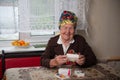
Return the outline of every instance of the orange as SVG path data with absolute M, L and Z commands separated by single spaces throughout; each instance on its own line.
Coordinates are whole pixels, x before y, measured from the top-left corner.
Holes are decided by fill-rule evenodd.
M 24 40 L 16 40 L 11 43 L 13 46 L 28 46 L 29 44 L 29 42 L 25 42 Z

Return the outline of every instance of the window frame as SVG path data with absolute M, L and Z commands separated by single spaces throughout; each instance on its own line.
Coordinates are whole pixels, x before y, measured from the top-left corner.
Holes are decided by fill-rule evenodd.
M 55 0 L 55 11 L 55 15 L 57 15 L 57 17 L 55 17 L 56 25 L 55 23 L 55 28 L 56 28 L 54 33 L 56 34 L 50 35 L 49 36 L 47 35 L 43 36 L 45 37 L 41 36 L 33 36 L 30 34 L 31 30 L 30 31 L 29 25 L 26 25 L 25 23 L 29 24 L 29 15 L 30 17 L 29 10 L 27 8 L 29 7 L 29 3 L 28 5 L 29 0 L 20 0 L 18 2 L 18 4 L 21 4 L 20 2 L 22 1 L 22 5 L 18 6 L 21 7 L 19 6 L 24 6 L 25 9 L 18 10 L 18 14 L 20 12 L 22 12 L 18 15 L 19 17 L 19 21 L 22 21 L 21 17 L 20 19 L 21 15 L 20 14 L 24 14 L 24 13 L 26 14 L 21 16 L 24 17 L 25 21 L 24 19 L 24 22 L 17 23 L 19 24 L 17 25 L 21 26 L 23 27 L 19 27 L 18 31 L 19 33 L 19 39 L 27 40 L 28 41 L 32 43 L 47 43 L 50 38 L 50 37 L 55 36 L 58 32 L 59 34 L 58 22 L 60 15 L 63 10 L 72 10 L 77 13 L 78 18 L 79 18 L 78 22 L 80 22 L 78 26 L 77 25 L 77 29 L 81 30 L 81 29 L 86 31 L 87 34 L 87 29 L 88 25 L 87 22 L 86 18 L 87 19 L 86 15 L 88 15 L 85 13 L 88 13 L 88 7 L 89 9 L 88 5 L 89 1 L 87 0 L 80 0 L 80 1 L 79 0 L 73 1 L 75 0 L 70 0 L 69 4 L 67 1 L 67 0 L 66 1 L 62 0 Z M 3 46 L 10 45 L 11 40 L 9 41 L 0 41 L 0 46 Z M 67 8 L 69 7 L 65 8 L 64 4 L 66 4 L 70 6 L 71 7 Z M 77 7 L 76 5 L 74 9 L 73 10 L 72 6 L 73 8 L 76 3 L 79 5 Z M 59 3 L 58 6 L 56 3 Z M 27 15 L 28 15 L 28 16 L 24 16 Z M 79 1 L 78 3 L 77 1 L 78 1 Z M 75 4 L 73 4 L 74 2 Z M 85 3 L 86 2 L 88 3 Z

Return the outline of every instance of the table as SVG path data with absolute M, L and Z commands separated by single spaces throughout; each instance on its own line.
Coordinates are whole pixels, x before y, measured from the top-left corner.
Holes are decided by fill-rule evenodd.
M 2 80 L 61 80 L 59 79 L 54 75 L 57 73 L 58 68 L 51 69 L 40 66 L 41 67 L 31 67 L 17 68 L 13 68 L 7 69 L 4 75 L 4 79 Z M 88 68 L 76 68 L 74 69 L 79 69 L 83 71 L 85 73 L 85 77 L 81 78 L 77 78 L 73 76 L 73 79 L 66 79 L 69 80 L 120 80 L 120 75 L 115 72 L 114 69 L 107 65 L 102 63 L 100 63 L 96 65 Z

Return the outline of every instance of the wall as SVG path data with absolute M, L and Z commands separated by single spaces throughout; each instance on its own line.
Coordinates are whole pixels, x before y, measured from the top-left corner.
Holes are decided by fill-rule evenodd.
M 80 34 L 84 35 L 90 45 L 95 53 L 98 59 L 102 60 L 111 59 L 120 59 L 120 34 L 119 36 L 120 32 L 120 0 L 91 0 L 90 2 L 90 6 L 88 18 L 89 26 L 88 31 L 89 35 L 87 37 L 83 31 L 79 31 Z

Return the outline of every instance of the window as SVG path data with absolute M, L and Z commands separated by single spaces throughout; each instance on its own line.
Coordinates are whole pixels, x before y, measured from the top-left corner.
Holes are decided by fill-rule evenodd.
M 20 35 L 24 36 L 24 34 L 26 38 L 25 39 L 31 42 L 38 42 L 42 43 L 40 42 L 44 43 L 44 42 L 46 43 L 52 35 L 53 37 L 54 35 L 54 34 L 58 27 L 56 26 L 58 23 L 55 17 L 55 0 L 19 0 L 19 10 L 20 18 L 19 16 L 20 22 L 20 26 L 19 24 L 20 28 L 19 29 L 21 34 Z M 23 38 L 24 40 L 24 37 L 20 37 Z
M 22 39 L 26 41 L 28 41 L 32 43 L 46 43 L 49 39 L 51 37 L 55 35 L 55 34 L 58 30 L 58 23 L 61 12 L 62 12 L 65 10 L 69 10 L 75 12 L 78 17 L 78 29 L 86 29 L 86 22 L 87 24 L 86 17 L 86 13 L 85 13 L 87 9 L 85 8 L 88 8 L 86 3 L 89 2 L 86 0 L 0 0 L 0 46 L 6 43 L 7 42 L 3 43 L 4 41 L 8 41 L 7 46 L 8 44 L 10 45 L 11 40 Z
M 17 30 L 18 26 L 18 7 L 16 6 L 17 4 L 15 0 L 14 1 L 10 0 L 6 1 L 8 0 L 0 0 L 0 40 L 12 40 L 19 39 L 19 35 Z
M 54 3 L 55 5 L 55 0 L 50 0 L 52 1 L 48 0 L 31 0 L 30 3 L 29 7 L 30 5 L 29 13 L 30 11 L 30 19 L 29 17 L 30 21 L 31 34 L 32 36 L 37 35 L 50 35 L 54 34 L 55 28 L 55 8 L 54 10 L 55 6 Z

